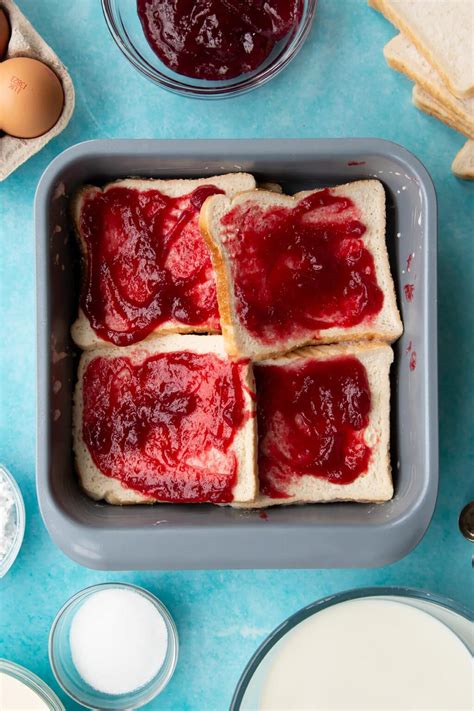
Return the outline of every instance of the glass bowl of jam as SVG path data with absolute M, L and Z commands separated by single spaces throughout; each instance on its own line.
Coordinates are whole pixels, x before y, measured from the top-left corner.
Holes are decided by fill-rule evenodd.
M 149 79 L 164 88 L 179 94 L 201 98 L 224 98 L 243 93 L 264 84 L 279 73 L 296 55 L 310 32 L 318 0 L 102 0 L 103 12 L 110 31 L 117 45 L 133 66 Z

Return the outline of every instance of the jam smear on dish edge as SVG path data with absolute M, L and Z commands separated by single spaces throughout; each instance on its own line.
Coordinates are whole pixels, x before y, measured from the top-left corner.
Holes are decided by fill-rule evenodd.
M 201 207 L 207 196 L 224 192 L 212 185 L 203 185 L 187 195 L 171 198 L 154 189 L 144 191 L 118 186 L 104 192 L 98 191 L 85 199 L 80 216 L 80 225 L 86 247 L 85 270 L 81 294 L 81 306 L 93 329 L 100 337 L 117 345 L 124 346 L 142 340 L 161 324 L 172 321 L 191 327 L 204 327 L 212 331 L 220 331 L 215 281 L 210 255 L 199 230 L 198 220 Z
M 404 290 L 405 297 L 408 302 L 412 302 L 414 297 L 415 288 L 414 284 L 405 284 L 403 288 Z
M 107 358 L 98 355 L 88 365 L 84 374 L 82 430 L 84 442 L 97 468 L 105 475 L 118 480 L 126 487 L 163 501 L 178 503 L 227 503 L 233 500 L 233 489 L 237 479 L 238 461 L 232 448 L 236 435 L 252 414 L 246 407 L 243 384 L 246 361 L 232 362 L 212 354 L 198 354 L 184 351 L 153 355 L 137 365 L 128 357 Z
M 367 471 L 372 449 L 364 442 L 364 430 L 368 425 L 371 406 L 370 388 L 365 367 L 358 359 L 351 355 L 327 360 L 306 360 L 287 365 L 255 365 L 257 395 L 257 416 L 259 447 L 258 462 L 261 493 L 274 498 L 287 498 L 292 496 L 292 486 L 303 476 L 315 476 L 337 485 L 350 484 Z
M 222 219 L 226 240 L 226 247 L 231 257 L 234 288 L 238 313 L 244 325 L 254 338 L 264 343 L 300 335 L 315 336 L 321 331 L 335 327 L 349 328 L 374 318 L 383 307 L 383 292 L 378 285 L 374 261 L 362 238 L 367 229 L 360 219 L 355 205 L 349 198 L 333 195 L 329 188 L 312 194 L 300 201 L 292 208 L 278 206 L 265 208 L 250 200 L 233 208 Z

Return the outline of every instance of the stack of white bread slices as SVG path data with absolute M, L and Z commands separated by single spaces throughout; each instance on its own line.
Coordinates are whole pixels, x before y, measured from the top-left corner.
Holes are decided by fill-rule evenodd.
M 283 504 L 338 501 L 385 502 L 393 496 L 389 448 L 390 393 L 389 370 L 394 357 L 390 345 L 402 332 L 385 240 L 385 194 L 382 184 L 375 180 L 363 180 L 329 189 L 308 191 L 291 197 L 280 193 L 277 185 L 258 189 L 252 176 L 240 175 L 205 179 L 222 190 L 204 200 L 199 216 L 199 231 L 210 252 L 215 279 L 222 335 L 211 335 L 212 328 L 187 329 L 169 322 L 129 346 L 118 346 L 97 335 L 82 308 L 72 331 L 77 344 L 83 349 L 74 399 L 74 452 L 81 485 L 90 496 L 114 504 L 154 503 L 213 503 L 252 508 Z M 226 452 L 236 464 L 228 480 L 221 470 L 223 452 L 197 452 L 194 443 L 177 458 L 180 481 L 172 480 L 171 487 L 179 495 L 160 495 L 160 486 L 147 486 L 158 473 L 146 470 L 133 451 L 134 441 L 121 435 L 131 449 L 125 458 L 115 450 L 108 461 L 127 461 L 133 469 L 121 477 L 103 469 L 88 443 L 95 442 L 103 449 L 103 412 L 96 413 L 92 419 L 99 429 L 91 433 L 84 419 L 85 407 L 96 407 L 97 392 L 87 393 L 91 364 L 131 363 L 130 368 L 143 368 L 150 359 L 170 356 L 191 359 L 208 355 L 210 367 L 217 362 L 224 370 L 239 367 L 239 376 L 226 386 L 225 399 L 241 400 L 243 413 Z M 247 319 L 254 304 L 248 303 L 240 279 L 243 271 L 236 243 L 246 244 L 247 255 L 259 250 L 256 241 L 263 237 L 271 247 L 281 215 L 297 215 L 301 229 L 322 226 L 317 237 L 328 243 L 332 261 L 342 259 L 351 273 L 341 303 L 331 294 L 324 309 L 328 312 L 315 318 L 308 302 L 308 319 L 295 323 L 279 321 L 278 305 L 262 301 L 273 325 L 259 333 Z M 275 418 L 283 418 L 296 403 L 291 391 L 300 378 L 313 409 L 322 392 L 327 401 L 314 415 L 324 432 L 312 432 L 303 412 L 291 420 L 267 423 L 259 411 L 259 402 L 270 371 L 282 385 Z M 330 472 L 317 466 L 297 454 L 293 473 L 287 466 L 303 426 L 305 441 L 317 440 L 321 452 L 336 442 Z M 275 260 L 283 258 L 283 269 L 294 271 L 294 289 L 311 294 L 298 280 L 298 260 L 307 258 L 292 251 L 280 256 L 275 236 L 275 255 L 258 264 L 258 272 L 251 277 L 266 285 Z M 196 188 L 196 181 L 121 181 L 116 183 L 144 192 L 152 188 L 186 194 Z M 88 192 L 97 188 L 87 187 L 80 191 L 71 206 L 83 258 L 84 281 L 88 274 L 87 253 L 81 233 L 81 209 Z M 205 398 L 200 399 L 201 375 L 192 380 L 194 408 L 207 408 Z M 150 434 L 153 457 L 167 437 L 151 428 Z M 178 399 L 189 395 L 178 376 L 172 391 Z M 360 315 L 351 321 L 342 313 L 347 304 Z M 183 486 L 187 463 L 192 471 L 192 486 Z M 283 298 L 291 300 L 292 282 L 286 279 Z M 160 383 L 152 379 L 156 392 L 156 410 L 160 410 Z M 281 460 L 272 465 L 275 434 Z M 332 228 L 338 236 L 337 249 L 330 246 Z M 265 477 L 259 478 L 259 462 L 265 457 Z M 251 234 L 249 219 L 258 221 L 258 233 Z M 370 310 L 371 288 L 377 299 L 377 308 Z M 311 263 L 311 280 L 323 266 Z M 220 416 L 229 424 L 225 401 Z M 344 432 L 338 432 L 335 421 L 344 421 Z M 203 428 L 220 426 L 221 422 L 205 423 Z M 352 273 L 350 264 L 359 264 L 363 283 L 355 265 Z M 165 477 L 173 479 L 172 465 Z M 342 393 L 343 403 L 337 401 L 337 393 Z M 167 460 L 167 453 L 160 452 L 160 459 Z M 114 393 L 123 386 L 113 383 Z M 100 406 L 110 397 L 106 391 Z M 216 392 L 216 400 L 223 400 L 221 392 Z M 332 409 L 341 411 L 334 420 Z M 109 387 L 100 382 L 98 389 Z
M 468 140 L 453 160 L 452 171 L 458 178 L 474 180 L 474 4 L 472 0 L 369 0 L 369 4 L 380 12 L 401 31 L 384 47 L 384 55 L 389 65 L 415 82 L 411 99 L 416 107 L 433 116 L 468 138 Z

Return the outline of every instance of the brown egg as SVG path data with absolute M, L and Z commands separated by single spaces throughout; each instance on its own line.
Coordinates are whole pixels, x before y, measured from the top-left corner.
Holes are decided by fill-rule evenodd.
M 10 37 L 10 28 L 8 19 L 4 11 L 0 7 L 0 60 L 5 56 L 8 44 Z
M 64 102 L 64 95 L 62 85 L 55 73 L 41 61 L 24 57 L 15 57 L 0 63 L 0 129 L 6 133 L 19 138 L 37 137 L 45 133 L 53 127 L 61 114 Z

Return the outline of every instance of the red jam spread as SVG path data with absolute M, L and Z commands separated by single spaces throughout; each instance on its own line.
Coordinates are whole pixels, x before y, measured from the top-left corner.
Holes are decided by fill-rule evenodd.
M 171 321 L 191 327 L 205 327 L 212 331 L 220 331 L 214 274 L 208 250 L 199 231 L 198 219 L 201 206 L 208 196 L 223 191 L 211 185 L 203 185 L 187 195 L 176 198 L 167 197 L 157 190 L 140 191 L 124 187 L 115 187 L 103 192 L 98 191 L 85 199 L 80 218 L 81 230 L 86 244 L 87 256 L 86 272 L 81 295 L 81 306 L 94 330 L 100 337 L 117 345 L 124 346 L 141 340 L 162 324 Z
M 96 357 L 88 364 L 83 381 L 83 438 L 97 468 L 105 475 L 121 481 L 126 487 L 163 501 L 178 503 L 197 503 L 202 502 L 227 503 L 233 500 L 233 488 L 237 479 L 237 459 L 232 447 L 236 434 L 247 420 L 243 387 L 245 362 L 229 362 L 212 354 L 196 354 L 188 352 L 177 352 L 151 356 L 140 364 L 135 364 L 127 357 L 110 358 Z
M 412 302 L 414 297 L 414 291 L 415 289 L 414 284 L 405 284 L 404 287 L 404 291 L 405 297 L 408 302 Z
M 359 360 L 351 356 L 322 361 L 308 360 L 286 366 L 255 366 L 259 444 L 259 467 L 260 489 L 263 494 L 275 498 L 287 498 L 292 496 L 292 488 L 304 474 L 322 478 L 332 483 L 342 485 L 349 484 L 366 471 L 372 450 L 364 443 L 364 431 L 368 424 L 371 405 L 370 389 L 365 368 Z
M 280 39 L 284 38 L 300 22 L 304 0 L 137 0 L 137 10 L 146 39 L 154 52 L 167 67 L 182 75 L 203 80 L 224 80 L 233 78 L 254 70 L 264 62 Z
M 331 190 L 327 189 L 312 194 L 292 208 L 278 207 L 265 208 L 250 200 L 243 205 L 238 205 L 222 218 L 226 239 L 226 246 L 231 258 L 238 315 L 246 328 L 258 341 L 269 343 L 290 337 L 315 337 L 322 330 L 334 327 L 353 327 L 376 316 L 382 308 L 384 294 L 378 285 L 373 257 L 366 248 L 362 238 L 367 228 L 361 223 L 355 204 L 350 199 L 332 194 Z

